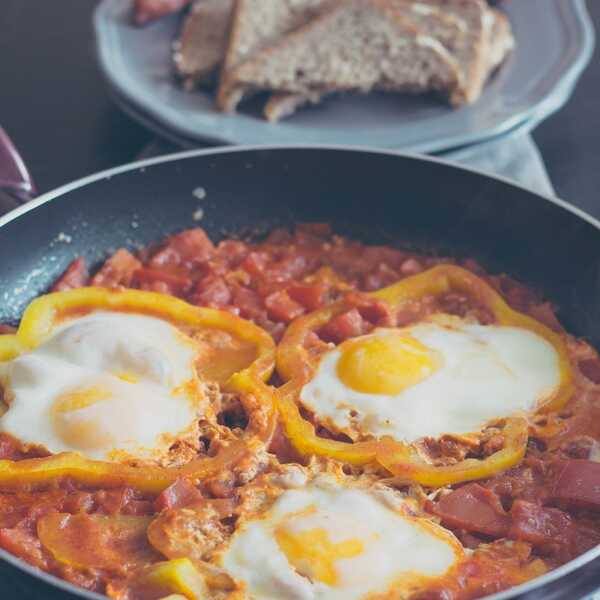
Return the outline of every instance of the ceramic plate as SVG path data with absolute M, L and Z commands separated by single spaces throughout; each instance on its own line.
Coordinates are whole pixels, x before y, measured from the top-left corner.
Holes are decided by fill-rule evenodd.
M 94 20 L 99 60 L 108 82 L 120 96 L 176 135 L 211 143 L 248 144 L 317 143 L 379 146 L 425 152 L 437 152 L 487 139 L 508 131 L 526 120 L 541 120 L 562 106 L 568 98 L 579 76 L 589 61 L 594 45 L 593 29 L 583 0 L 520 0 L 505 3 L 504 8 L 512 23 L 516 40 L 516 49 L 489 83 L 479 101 L 472 106 L 453 110 L 435 98 L 377 94 L 333 98 L 320 105 L 301 110 L 292 117 L 277 124 L 268 123 L 260 117 L 260 106 L 251 104 L 236 115 L 223 114 L 216 111 L 210 94 L 198 91 L 186 92 L 179 87 L 174 77 L 171 61 L 171 46 L 180 26 L 181 15 L 173 16 L 141 29 L 130 24 L 131 0 L 103 0 L 96 9 Z

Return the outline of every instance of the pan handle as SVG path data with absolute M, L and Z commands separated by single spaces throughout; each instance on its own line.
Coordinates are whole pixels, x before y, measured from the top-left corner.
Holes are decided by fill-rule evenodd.
M 36 190 L 35 185 L 21 157 L 10 139 L 4 130 L 0 126 L 0 215 L 12 209 L 31 200 L 36 194 Z

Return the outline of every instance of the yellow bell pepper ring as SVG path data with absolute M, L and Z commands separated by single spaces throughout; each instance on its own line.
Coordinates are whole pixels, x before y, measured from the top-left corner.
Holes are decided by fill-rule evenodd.
M 137 312 L 160 318 L 179 325 L 194 329 L 219 329 L 227 332 L 244 341 L 254 344 L 257 351 L 257 357 L 248 368 L 252 374 L 263 380 L 269 379 L 274 367 L 274 342 L 268 333 L 252 323 L 225 311 L 195 306 L 169 295 L 132 289 L 114 290 L 103 288 L 85 287 L 62 292 L 57 292 L 41 296 L 31 302 L 25 311 L 19 327 L 16 333 L 0 336 L 0 361 L 6 361 L 16 357 L 20 353 L 35 348 L 49 336 L 56 321 L 69 315 L 94 310 L 108 310 L 124 312 Z
M 87 485 L 102 486 L 126 485 L 151 493 L 159 493 L 179 477 L 199 479 L 227 470 L 250 453 L 252 448 L 258 444 L 268 444 L 276 427 L 277 413 L 273 393 L 265 383 L 273 371 L 275 359 L 275 345 L 270 335 L 257 326 L 225 311 L 194 306 L 172 296 L 137 290 L 111 290 L 103 288 L 80 288 L 73 290 L 49 294 L 35 299 L 27 308 L 16 333 L 0 336 L 0 362 L 11 360 L 41 344 L 51 333 L 54 325 L 63 318 L 96 310 L 108 310 L 140 313 L 158 317 L 190 330 L 222 330 L 255 347 L 254 360 L 246 367 L 232 374 L 222 385 L 223 390 L 240 394 L 240 400 L 249 415 L 249 425 L 241 440 L 233 440 L 222 447 L 216 456 L 195 460 L 180 468 L 166 468 L 150 466 L 136 467 L 87 459 L 76 453 L 62 453 L 54 456 L 16 461 L 0 460 L 0 487 L 23 487 L 47 484 L 59 477 L 70 477 Z
M 343 300 L 320 309 L 296 320 L 289 326 L 277 350 L 277 371 L 286 382 L 278 391 L 278 408 L 286 434 L 296 449 L 303 454 L 324 456 L 353 464 L 378 463 L 398 478 L 431 486 L 437 486 L 484 478 L 509 468 L 519 462 L 525 454 L 528 436 L 528 420 L 524 417 L 513 417 L 506 420 L 504 428 L 505 447 L 484 459 L 467 459 L 451 466 L 437 466 L 427 463 L 418 453 L 415 447 L 388 438 L 353 443 L 331 440 L 318 436 L 312 423 L 303 418 L 298 406 L 298 400 L 302 387 L 311 377 L 318 365 L 318 356 L 307 347 L 308 336 L 317 331 L 335 317 L 353 308 L 348 299 Z M 420 274 L 406 278 L 393 285 L 368 295 L 387 303 L 392 310 L 399 310 L 403 304 L 428 296 L 439 296 L 454 291 L 466 294 L 488 310 L 498 324 L 526 329 L 542 337 L 554 347 L 557 352 L 561 379 L 557 391 L 538 408 L 539 412 L 560 410 L 569 400 L 574 390 L 573 377 L 566 345 L 561 336 L 533 318 L 512 309 L 490 285 L 469 271 L 453 265 L 439 265 Z
M 523 459 L 527 446 L 529 425 L 527 419 L 523 417 L 513 417 L 507 419 L 503 429 L 504 439 L 504 444 L 503 448 L 483 459 L 467 458 L 453 465 L 437 466 L 430 464 L 421 457 L 414 446 L 397 442 L 389 439 L 382 439 L 377 448 L 376 461 L 393 474 L 398 482 L 416 482 L 427 487 L 438 487 L 468 481 L 484 479 L 515 466 Z
M 538 410 L 544 412 L 560 410 L 568 401 L 574 392 L 573 376 L 566 344 L 562 336 L 534 318 L 512 309 L 497 291 L 483 280 L 468 270 L 454 265 L 441 264 L 424 272 L 402 280 L 395 284 L 372 293 L 371 295 L 385 301 L 395 308 L 400 308 L 404 302 L 428 295 L 437 296 L 453 291 L 464 293 L 489 310 L 498 324 L 529 330 L 549 342 L 557 352 L 561 377 L 560 384 L 555 394 L 546 401 Z
M 196 481 L 217 475 L 223 471 L 229 469 L 249 454 L 249 448 L 242 441 L 235 441 L 221 449 L 216 456 L 192 461 L 184 466 L 175 468 L 166 468 L 149 466 L 137 467 L 88 459 L 77 453 L 67 452 L 40 458 L 25 459 L 17 461 L 9 460 L 0 460 L 0 489 L 33 489 L 50 484 L 60 479 L 70 478 L 88 486 L 106 488 L 128 486 L 150 494 L 158 494 L 180 477 Z
M 483 459 L 466 459 L 453 465 L 441 466 L 430 464 L 421 457 L 414 446 L 386 438 L 376 440 L 352 443 L 328 439 L 318 436 L 312 423 L 303 418 L 295 401 L 298 391 L 288 384 L 278 390 L 278 406 L 286 435 L 298 451 L 305 455 L 321 456 L 356 465 L 378 464 L 394 475 L 398 482 L 415 482 L 425 486 L 437 487 L 466 481 L 483 479 L 505 470 L 519 463 L 525 455 L 528 438 L 528 420 L 523 417 L 508 418 L 503 428 L 504 444 L 500 450 Z
M 529 316 L 512 309 L 495 289 L 470 271 L 454 265 L 442 264 L 416 275 L 406 278 L 390 286 L 367 295 L 385 301 L 392 309 L 399 310 L 404 303 L 414 301 L 427 296 L 438 296 L 454 291 L 466 294 L 488 309 L 498 324 L 526 329 L 540 336 L 552 345 L 557 352 L 561 379 L 557 390 L 538 410 L 544 412 L 559 410 L 567 403 L 574 391 L 573 376 L 566 344 L 562 336 L 540 322 Z M 354 307 L 346 299 L 320 309 L 296 320 L 289 326 L 277 350 L 277 370 L 284 380 L 308 380 L 316 367 L 317 362 L 305 345 L 308 335 L 318 330 L 336 316 Z

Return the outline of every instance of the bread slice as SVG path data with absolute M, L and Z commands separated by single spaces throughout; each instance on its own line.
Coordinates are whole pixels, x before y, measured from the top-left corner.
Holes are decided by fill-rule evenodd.
M 235 0 L 234 5 L 229 42 L 221 74 L 216 103 L 220 111 L 233 112 L 248 90 L 230 77 L 232 69 L 246 60 L 255 52 L 279 40 L 283 36 L 305 24 L 312 18 L 317 15 L 324 4 L 336 0 Z
M 464 35 L 464 22 L 451 15 L 447 14 L 435 7 L 409 0 L 388 0 L 388 5 L 415 27 L 420 29 L 438 40 L 447 47 L 454 44 L 454 40 Z M 309 103 L 314 104 L 319 102 L 322 96 L 317 94 L 307 97 L 297 94 L 277 93 L 272 94 L 266 103 L 263 112 L 266 119 L 273 122 L 291 115 L 299 108 Z
M 416 28 L 439 41 L 454 57 L 459 67 L 459 80 L 451 95 L 456 104 L 475 101 L 479 96 L 490 73 L 501 64 L 514 45 L 510 23 L 504 14 L 497 10 L 488 8 L 478 0 L 443 1 L 401 0 L 387 0 L 389 7 L 393 9 Z M 314 94 L 310 98 L 283 92 L 272 94 L 264 109 L 264 116 L 272 122 L 290 115 L 298 108 L 308 103 L 315 103 L 319 101 L 319 95 Z M 386 83 L 374 87 L 387 89 Z M 473 32 L 473 22 L 477 31 Z
M 496 9 L 491 8 L 490 11 L 494 20 L 492 28 L 492 38 L 490 51 L 488 57 L 488 75 L 490 74 L 503 63 L 509 53 L 513 50 L 515 43 L 510 22 L 504 14 Z
M 375 88 L 397 91 L 420 92 L 434 90 L 447 93 L 456 88 L 459 80 L 458 66 L 455 60 L 439 41 L 423 33 L 390 4 L 390 0 L 349 0 L 336 3 L 310 22 L 271 46 L 257 52 L 247 60 L 231 70 L 230 78 L 237 85 L 262 89 L 277 90 L 310 96 L 335 91 L 358 91 L 367 92 Z
M 322 99 L 325 94 L 315 93 L 309 95 L 283 92 L 276 92 L 271 94 L 263 109 L 263 115 L 265 119 L 271 122 L 276 122 L 295 113 L 297 109 L 309 104 L 318 104 Z
M 175 43 L 173 58 L 177 74 L 183 79 L 184 85 L 188 90 L 200 85 L 208 85 L 214 82 L 224 58 L 226 49 L 233 5 L 233 0 L 196 0 L 184 21 L 179 38 Z
M 446 40 L 445 45 L 460 65 L 460 74 L 459 83 L 450 96 L 451 103 L 456 106 L 473 103 L 479 98 L 488 75 L 489 54 L 491 45 L 493 21 L 494 20 L 486 0 L 419 0 L 420 4 L 425 7 L 434 8 L 462 23 L 463 35 L 453 40 Z

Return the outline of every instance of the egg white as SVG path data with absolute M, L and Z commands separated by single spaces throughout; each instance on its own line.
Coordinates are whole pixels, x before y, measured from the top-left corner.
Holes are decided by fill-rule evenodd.
M 355 439 L 362 435 L 377 437 L 390 436 L 397 440 L 411 443 L 425 436 L 437 437 L 445 433 L 464 434 L 478 431 L 489 421 L 536 409 L 560 384 L 559 356 L 551 344 L 531 331 L 513 327 L 468 323 L 455 319 L 435 319 L 399 330 L 378 329 L 369 336 L 393 335 L 399 331 L 414 338 L 433 353 L 440 365 L 426 378 L 394 395 L 361 392 L 351 388 L 340 379 L 337 367 L 342 355 L 340 347 L 330 351 L 323 356 L 313 377 L 301 390 L 300 402 L 313 413 L 318 421 L 335 430 L 346 433 Z
M 194 427 L 204 402 L 194 369 L 195 349 L 192 341 L 170 324 L 160 319 L 148 316 L 100 311 L 60 324 L 41 345 L 9 362 L 0 364 L 0 381 L 8 409 L 0 419 L 0 430 L 9 433 L 25 444 L 42 446 L 52 453 L 75 451 L 94 459 L 113 460 L 128 458 L 158 458 L 180 436 Z
M 245 589 L 247 596 L 257 600 L 355 600 L 393 591 L 393 598 L 406 598 L 432 580 L 442 576 L 462 558 L 463 550 L 451 533 L 428 521 L 404 514 L 397 506 L 393 508 L 375 493 L 365 489 L 345 487 L 324 476 L 301 488 L 286 490 L 266 513 L 239 526 L 220 561 L 223 568 Z M 321 530 L 333 549 L 343 547 L 350 551 L 337 558 L 328 553 L 328 548 L 306 547 L 307 555 L 304 560 L 291 560 L 278 541 L 281 530 L 294 535 Z M 322 568 L 321 560 L 327 563 L 327 569 L 334 569 L 334 580 L 325 581 L 314 574 Z

